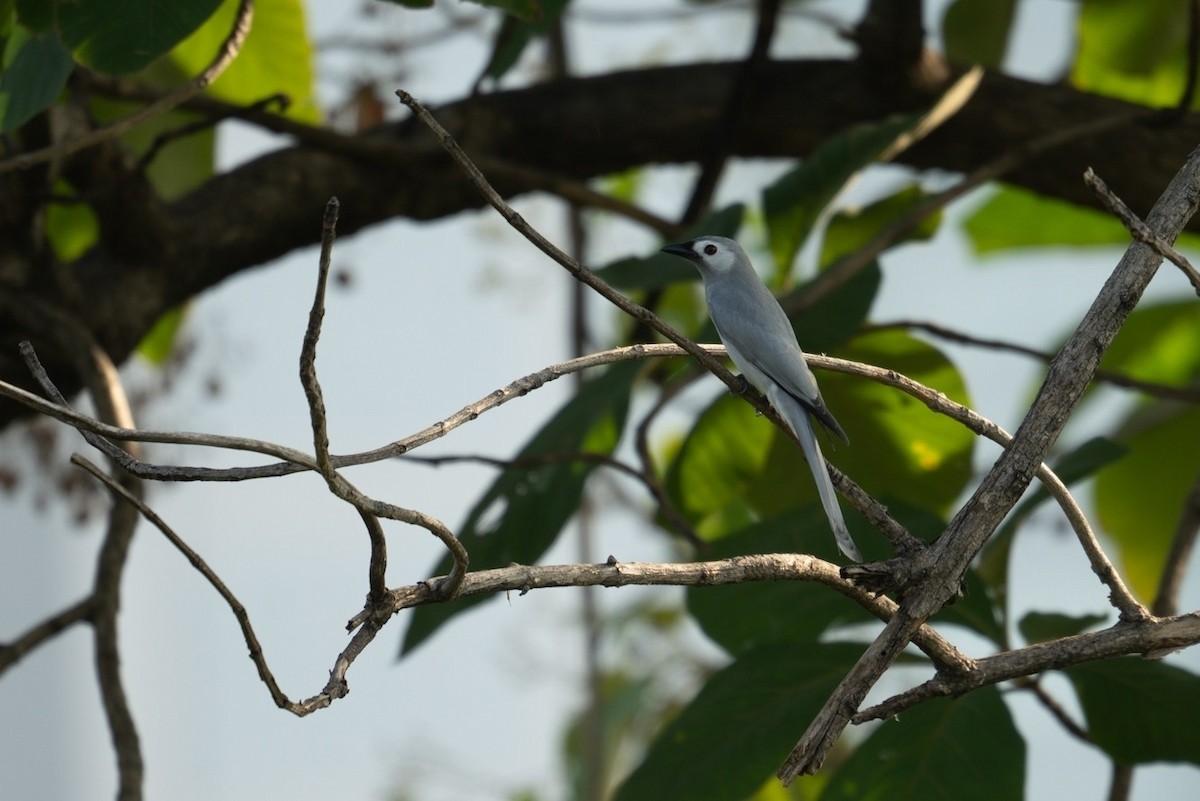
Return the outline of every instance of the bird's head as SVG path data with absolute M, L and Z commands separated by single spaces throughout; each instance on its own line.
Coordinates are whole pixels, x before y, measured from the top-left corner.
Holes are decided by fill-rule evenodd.
M 718 276 L 730 273 L 741 263 L 748 264 L 744 251 L 733 239 L 717 236 L 703 236 L 686 242 L 665 246 L 661 251 L 687 259 L 695 264 L 703 276 Z

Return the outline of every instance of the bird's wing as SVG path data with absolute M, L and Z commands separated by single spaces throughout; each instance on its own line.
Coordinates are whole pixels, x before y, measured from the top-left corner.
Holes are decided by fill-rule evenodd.
M 726 297 L 720 307 L 724 313 L 712 319 L 723 341 L 734 346 L 744 361 L 775 383 L 804 407 L 824 426 L 847 443 L 848 438 L 841 426 L 825 406 L 815 378 L 805 361 L 790 322 L 774 297 L 764 285 L 759 284 L 765 297 L 751 298 L 753 304 L 732 302 Z

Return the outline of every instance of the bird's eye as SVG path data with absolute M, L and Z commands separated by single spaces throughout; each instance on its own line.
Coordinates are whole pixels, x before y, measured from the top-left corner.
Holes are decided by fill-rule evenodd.
M 707 244 L 704 248 L 704 253 L 709 256 L 715 255 L 718 251 L 717 245 L 711 244 Z

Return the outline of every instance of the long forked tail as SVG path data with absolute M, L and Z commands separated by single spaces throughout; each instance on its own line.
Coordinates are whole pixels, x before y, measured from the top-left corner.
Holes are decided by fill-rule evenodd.
M 862 556 L 847 528 L 821 451 L 808 416 L 804 409 L 791 398 L 780 392 L 769 393 L 768 399 L 790 425 L 796 435 L 811 471 L 823 506 L 840 551 L 855 562 L 862 562 Z

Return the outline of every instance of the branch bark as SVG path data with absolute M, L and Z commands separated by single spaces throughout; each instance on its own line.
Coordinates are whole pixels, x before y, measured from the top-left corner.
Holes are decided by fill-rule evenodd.
M 71 267 L 65 285 L 16 281 L 0 292 L 0 343 L 31 338 L 54 375 L 67 376 L 52 357 L 46 332 L 21 317 L 20 310 L 37 300 L 78 316 L 117 363 L 123 361 L 162 313 L 232 275 L 318 241 L 311 220 L 331 195 L 344 202 L 339 227 L 344 235 L 397 216 L 426 221 L 480 206 L 482 201 L 421 125 L 411 119 L 355 138 L 289 125 L 303 143 L 262 157 L 219 176 L 148 218 L 156 230 L 111 231 L 113 237 L 150 236 L 164 247 L 139 258 L 114 258 L 113 253 L 140 253 L 138 248 L 110 238 Z M 738 64 L 698 64 L 567 79 L 528 88 L 479 96 L 435 110 L 437 116 L 482 163 L 503 162 L 522 169 L 493 174 L 501 196 L 511 197 L 546 186 L 547 175 L 576 181 L 648 164 L 702 161 L 721 114 L 710 98 L 726 96 L 742 66 Z M 928 94 L 881 92 L 875 74 L 854 61 L 794 61 L 764 63 L 757 72 L 739 128 L 728 140 L 733 157 L 802 158 L 830 136 L 854 124 L 926 106 L 947 84 L 931 86 Z M 966 172 L 1049 131 L 1075 127 L 1089 120 L 1145 111 L 1136 106 L 1055 85 L 1042 85 L 988 72 L 970 104 L 926 140 L 898 156 L 897 161 L 917 167 Z M 1087 138 L 1015 166 L 1004 179 L 1034 191 L 1080 204 L 1095 202 L 1077 177 L 1089 165 L 1119 186 L 1132 209 L 1147 208 L 1194 142 L 1200 141 L 1200 117 L 1189 115 L 1171 128 L 1137 124 Z M 21 384 L 26 375 L 9 348 L 0 347 L 0 379 Z M 8 403 L 0 407 L 0 422 L 9 422 L 19 411 Z M 33 277 L 39 268 L 31 261 L 24 269 Z M 797 95 L 813 99 L 803 104 L 791 102 Z M 69 396 L 79 387 L 63 386 Z
M 1160 253 L 1139 242 L 1130 246 L 1078 327 L 1049 368 L 1046 379 L 1010 445 L 933 546 L 913 556 L 914 574 L 923 577 L 902 603 L 899 611 L 843 680 L 780 768 L 779 776 L 786 784 L 802 773 L 815 773 L 866 695 L 906 645 L 912 632 L 955 595 L 968 564 L 1028 486 L 1038 465 L 1054 443 L 1097 368 L 1101 357 L 1138 301 L 1163 258 Z M 1147 225 L 1159 238 L 1172 243 L 1200 204 L 1200 149 L 1193 151 L 1149 215 Z

